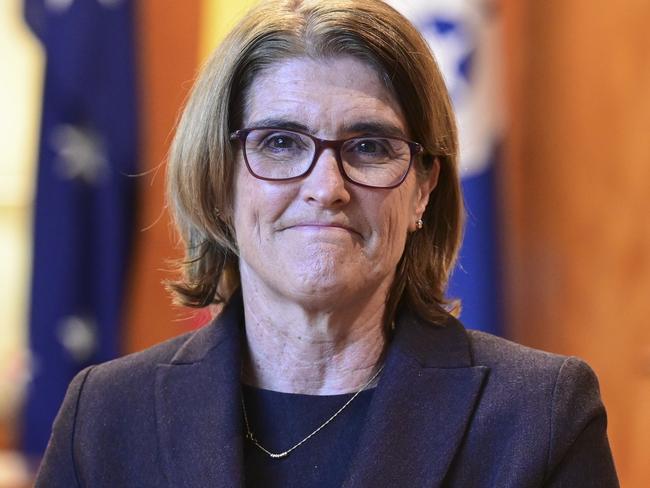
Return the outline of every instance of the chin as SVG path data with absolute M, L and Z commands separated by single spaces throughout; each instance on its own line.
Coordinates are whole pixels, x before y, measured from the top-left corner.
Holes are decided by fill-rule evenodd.
M 354 295 L 359 283 L 352 283 L 341 276 L 322 274 L 304 274 L 296 275 L 288 272 L 284 277 L 284 280 L 279 284 L 278 291 L 289 299 L 309 308 L 350 299 L 350 297 Z
M 281 285 L 283 289 L 280 293 L 304 308 L 321 311 L 330 310 L 353 303 L 362 301 L 376 290 L 377 284 L 363 271 L 351 272 L 347 271 L 343 273 L 315 274 L 287 275 Z

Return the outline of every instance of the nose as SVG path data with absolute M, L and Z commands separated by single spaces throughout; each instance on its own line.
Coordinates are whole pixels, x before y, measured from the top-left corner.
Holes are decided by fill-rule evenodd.
M 315 204 L 324 207 L 334 207 L 346 204 L 350 199 L 350 194 L 344 178 L 340 171 L 335 150 L 332 148 L 326 148 L 319 155 L 311 171 L 302 182 L 301 193 L 303 197 L 308 203 Z

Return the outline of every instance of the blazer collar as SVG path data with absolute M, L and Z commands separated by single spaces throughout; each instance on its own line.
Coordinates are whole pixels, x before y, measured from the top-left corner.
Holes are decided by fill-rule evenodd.
M 442 326 L 436 326 L 403 314 L 396 322 L 397 328 L 386 357 L 386 364 L 373 398 L 345 484 L 345 488 L 358 488 L 370 486 L 440 486 L 460 444 L 478 400 L 488 368 L 473 365 L 467 333 L 459 322 L 451 318 Z M 240 380 L 243 307 L 240 294 L 235 294 L 216 322 L 197 331 L 178 351 L 170 363 L 158 366 L 156 382 L 156 414 L 163 467 L 170 486 L 203 487 L 234 487 L 243 485 L 243 435 Z
M 243 486 L 243 458 L 240 372 L 241 328 L 243 321 L 241 297 L 235 295 L 215 322 L 198 330 L 177 352 L 169 364 L 158 365 L 156 381 L 156 416 L 163 469 L 170 487 L 232 487 Z
M 345 486 L 347 488 L 358 488 L 370 486 L 388 486 L 437 487 L 442 485 L 445 476 L 460 445 L 478 401 L 483 383 L 488 371 L 485 366 L 473 366 L 468 335 L 460 323 L 451 317 L 443 326 L 436 326 L 407 315 L 400 318 L 394 339 L 388 351 L 385 368 L 373 398 Z

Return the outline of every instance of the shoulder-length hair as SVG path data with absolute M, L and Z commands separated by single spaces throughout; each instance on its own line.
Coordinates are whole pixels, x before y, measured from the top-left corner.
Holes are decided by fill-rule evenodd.
M 411 138 L 423 145 L 424 155 L 415 163 L 418 176 L 423 178 L 436 158 L 440 165 L 439 178 L 423 217 L 424 227 L 409 235 L 388 296 L 384 320 L 386 325 L 391 323 L 398 309 L 407 307 L 424 319 L 440 324 L 453 308 L 444 296 L 462 237 L 464 211 L 457 167 L 458 146 L 456 125 L 449 98 L 441 73 L 426 42 L 414 26 L 398 12 L 380 0 L 265 0 L 250 11 L 217 48 L 202 70 L 181 116 L 171 149 L 168 164 L 168 202 L 184 243 L 185 257 L 181 264 L 181 278 L 167 283 L 177 302 L 189 307 L 203 307 L 226 302 L 239 283 L 238 252 L 230 211 L 233 199 L 233 179 L 238 147 L 231 142 L 229 134 L 240 127 L 247 91 L 257 74 L 274 63 L 299 56 L 319 59 L 350 55 L 371 65 L 402 106 Z

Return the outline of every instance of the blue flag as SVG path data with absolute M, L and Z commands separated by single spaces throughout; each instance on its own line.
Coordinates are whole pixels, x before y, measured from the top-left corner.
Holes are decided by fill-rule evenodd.
M 498 334 L 502 332 L 500 281 L 498 261 L 498 221 L 496 213 L 494 165 L 498 162 L 502 130 L 502 110 L 499 97 L 501 93 L 499 79 L 500 62 L 499 49 L 499 17 L 494 2 L 487 0 L 464 2 L 456 0 L 392 0 L 391 4 L 412 20 L 429 42 L 443 74 L 450 93 L 459 124 L 461 149 L 460 164 L 467 215 L 464 243 L 450 285 L 449 296 L 462 299 L 462 321 L 468 327 Z
M 26 20 L 45 47 L 46 64 L 34 220 L 34 242 L 29 334 L 33 368 L 24 414 L 23 447 L 28 454 L 42 454 L 48 440 L 52 423 L 70 380 L 82 367 L 118 356 L 126 272 L 134 220 L 137 134 L 132 2 L 118 0 L 25 0 Z

